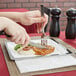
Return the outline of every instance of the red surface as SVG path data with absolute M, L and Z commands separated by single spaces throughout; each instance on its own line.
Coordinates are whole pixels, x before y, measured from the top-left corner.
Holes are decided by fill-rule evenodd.
M 20 12 L 29 11 L 27 9 L 0 9 L 0 12 Z
M 76 39 L 66 39 L 65 36 L 65 32 L 61 32 L 61 34 L 59 38 L 63 40 L 65 42 L 69 44 L 75 48 L 76 48 Z
M 9 76 L 9 74 L 5 60 L 3 54 L 1 47 L 0 45 L 0 76 Z
M 76 76 L 76 70 L 72 71 L 62 72 L 49 74 L 41 75 L 34 75 L 37 76 Z

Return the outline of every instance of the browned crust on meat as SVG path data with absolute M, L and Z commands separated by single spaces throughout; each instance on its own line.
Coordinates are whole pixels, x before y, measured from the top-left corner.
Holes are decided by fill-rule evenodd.
M 55 51 L 54 50 L 55 48 L 51 46 L 45 46 L 49 49 L 43 49 L 35 47 L 33 47 L 33 51 L 34 50 L 36 55 L 42 55 L 43 56 L 51 53 Z
M 35 53 L 35 55 L 42 55 L 43 56 L 51 53 L 55 51 L 54 50 L 55 48 L 49 45 L 45 46 L 48 48 L 44 49 L 43 49 L 31 46 L 28 46 L 22 49 L 25 51 L 28 51 L 32 48 Z

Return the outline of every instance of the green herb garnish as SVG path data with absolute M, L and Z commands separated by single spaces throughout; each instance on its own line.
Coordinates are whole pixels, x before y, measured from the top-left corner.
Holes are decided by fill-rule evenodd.
M 14 50 L 18 51 L 17 50 L 22 47 L 22 45 L 21 44 L 17 44 L 14 49 Z M 29 43 L 28 46 L 31 46 Z
M 14 49 L 14 50 L 18 51 L 17 50 L 22 47 L 22 45 L 21 44 L 17 44 Z
M 28 46 L 31 46 L 29 43 Z

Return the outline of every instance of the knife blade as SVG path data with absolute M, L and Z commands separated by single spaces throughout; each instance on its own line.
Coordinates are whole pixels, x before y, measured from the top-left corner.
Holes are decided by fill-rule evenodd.
M 29 44 L 30 45 L 35 47 L 45 49 L 49 49 L 47 47 L 38 43 L 35 43 L 30 41 Z M 11 36 L 5 33 L 3 29 L 1 32 L 0 30 L 0 35 L 6 35 L 7 37 L 11 37 Z M 24 46 L 26 45 L 23 46 L 19 49 L 18 50 L 22 49 L 27 46 Z
M 46 46 L 42 45 L 39 43 L 29 42 L 29 45 L 32 46 L 43 49 L 48 49 Z M 28 46 L 24 45 L 17 50 L 17 51 L 21 51 L 21 50 L 26 47 Z
M 44 49 L 48 49 L 45 45 L 41 45 L 41 43 L 38 43 L 30 42 L 29 45 L 39 48 Z

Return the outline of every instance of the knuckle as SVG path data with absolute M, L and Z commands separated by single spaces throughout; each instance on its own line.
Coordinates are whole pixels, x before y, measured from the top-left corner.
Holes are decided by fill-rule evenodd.
M 14 38 L 17 34 L 16 33 L 12 33 L 12 35 Z

